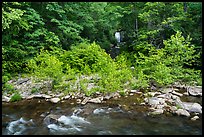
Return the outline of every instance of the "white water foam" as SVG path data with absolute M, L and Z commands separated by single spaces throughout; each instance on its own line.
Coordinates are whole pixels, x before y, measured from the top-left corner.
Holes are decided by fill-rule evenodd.
M 12 135 L 19 135 L 23 133 L 23 131 L 25 131 L 28 126 L 29 125 L 33 125 L 34 124 L 31 118 L 29 121 L 24 120 L 21 116 L 21 118 L 15 121 L 10 122 L 6 128 L 8 130 L 8 134 L 10 135 L 14 134 Z
M 81 132 L 82 130 L 82 128 L 81 128 L 83 124 L 90 124 L 90 122 L 86 121 L 84 118 L 77 116 L 73 114 L 74 115 L 69 116 L 65 116 L 63 115 L 59 118 L 56 120 L 60 123 L 58 124 L 50 124 L 47 126 L 50 130 L 52 132 L 56 134 L 58 133 L 61 134 L 65 133 L 68 134 L 75 134 L 77 132 Z

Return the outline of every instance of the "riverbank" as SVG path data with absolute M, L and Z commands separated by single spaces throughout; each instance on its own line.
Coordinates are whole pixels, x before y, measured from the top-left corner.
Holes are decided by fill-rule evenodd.
M 88 103 L 95 103 L 97 104 L 106 103 L 109 99 L 116 100 L 120 98 L 124 98 L 122 100 L 130 101 L 134 105 L 148 106 L 149 115 L 157 115 L 167 113 L 179 115 L 188 117 L 192 120 L 196 120 L 199 119 L 199 114 L 202 114 L 202 87 L 197 86 L 189 86 L 183 85 L 179 83 L 176 83 L 167 87 L 163 87 L 157 88 L 153 86 L 153 85 L 146 89 L 134 90 L 124 89 L 123 93 L 120 91 L 108 93 L 104 93 L 96 92 L 93 96 L 88 96 L 84 93 L 79 91 L 67 93 L 63 92 L 52 91 L 52 81 L 39 81 L 36 83 L 32 77 L 30 78 L 22 78 L 15 80 L 11 80 L 7 82 L 13 85 L 15 89 L 19 91 L 20 96 L 25 100 L 30 100 L 35 98 L 42 99 L 50 102 L 55 103 L 63 102 L 67 100 L 75 100 L 76 104 L 86 105 Z M 11 99 L 14 93 L 10 94 L 8 92 L 4 92 L 2 96 L 2 102 L 11 102 Z M 90 83 L 87 88 L 91 89 L 94 85 Z M 33 92 L 33 88 L 41 90 L 37 92 Z M 191 96 L 196 99 L 190 100 L 186 99 Z M 135 96 L 134 100 L 129 100 L 131 96 Z M 123 106 L 124 108 L 128 108 L 128 106 Z
M 135 99 L 141 96 L 138 94 L 134 94 L 127 97 L 123 96 L 116 99 L 112 98 L 102 103 L 87 103 L 84 105 L 77 103 L 77 99 L 69 99 L 61 101 L 57 103 L 53 103 L 44 99 L 35 98 L 27 100 L 22 100 L 18 102 L 8 103 L 3 103 L 2 108 L 2 135 L 11 135 L 15 134 L 26 135 L 95 135 L 202 135 L 202 114 L 199 114 L 199 119 L 190 121 L 191 117 L 180 116 L 176 116 L 173 114 L 164 112 L 163 114 L 157 115 L 150 115 L 149 112 L 151 112 L 149 105 L 140 105 L 140 101 Z M 200 98 L 190 96 L 191 100 L 197 98 L 197 100 L 201 101 Z

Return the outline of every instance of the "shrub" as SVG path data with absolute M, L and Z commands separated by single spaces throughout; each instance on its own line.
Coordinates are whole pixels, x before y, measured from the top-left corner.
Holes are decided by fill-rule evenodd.
M 40 54 L 35 57 L 28 62 L 28 67 L 31 72 L 36 76 L 40 77 L 41 78 L 45 78 L 49 77 L 57 81 L 61 81 L 62 75 L 63 77 L 62 66 L 63 62 L 59 61 L 59 59 L 54 55 L 50 55 L 52 54 L 47 51 L 41 51 Z
M 10 101 L 13 102 L 22 100 L 22 97 L 21 96 L 18 92 L 16 93 L 11 97 Z
M 190 39 L 188 36 L 186 39 L 182 36 L 180 32 L 175 33 L 177 34 L 171 36 L 171 39 L 164 41 L 164 43 L 165 47 L 161 49 L 156 49 L 156 48 L 152 46 L 153 47 L 146 46 L 150 48 L 149 49 L 148 54 L 146 55 L 140 52 L 137 52 L 139 56 L 135 55 L 135 65 L 134 63 L 135 69 L 134 74 L 139 81 L 144 84 L 146 84 L 146 81 L 155 80 L 158 84 L 163 85 L 171 84 L 172 83 L 178 80 L 182 80 L 183 81 L 188 82 L 193 80 L 194 81 L 200 77 L 198 73 L 193 70 L 188 68 L 184 68 L 184 64 L 190 65 L 194 60 L 194 59 L 198 56 L 193 53 L 195 53 L 194 46 L 189 44 Z M 199 80 L 196 82 L 200 84 Z
M 109 66 L 105 66 L 110 62 L 113 62 L 111 58 L 108 54 L 106 54 L 105 50 L 101 49 L 100 46 L 94 43 L 90 44 L 86 43 L 82 43 L 74 47 L 73 45 L 71 48 L 72 50 L 65 52 L 61 57 L 61 61 L 64 62 L 63 69 L 65 73 L 67 70 L 66 65 L 67 67 L 67 63 L 73 70 L 74 68 L 75 72 L 83 74 L 90 74 L 92 73 L 101 71 L 104 68 Z

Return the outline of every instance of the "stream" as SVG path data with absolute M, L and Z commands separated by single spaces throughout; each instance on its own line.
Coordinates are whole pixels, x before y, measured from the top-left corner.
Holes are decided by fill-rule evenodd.
M 170 114 L 153 115 L 155 116 L 148 115 L 148 110 L 146 106 L 142 106 L 134 102 L 135 98 L 134 96 L 131 96 L 127 98 L 122 98 L 115 100 L 109 100 L 104 103 L 100 104 L 88 103 L 85 105 L 77 104 L 74 99 L 61 102 L 54 104 L 43 99 L 39 99 L 23 100 L 18 102 L 10 103 L 2 103 L 2 134 L 5 135 L 202 135 L 202 114 L 199 115 L 199 119 L 195 121 L 191 120 L 187 117 Z

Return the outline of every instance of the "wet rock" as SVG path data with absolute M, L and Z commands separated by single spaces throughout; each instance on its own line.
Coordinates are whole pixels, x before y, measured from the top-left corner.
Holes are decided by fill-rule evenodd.
M 47 115 L 44 119 L 44 123 L 47 125 L 54 123 L 57 123 L 58 122 L 58 118 L 61 116 L 58 115 L 51 114 Z
M 200 118 L 197 116 L 195 116 L 190 119 L 193 121 L 194 121 Z
M 98 131 L 97 135 L 112 135 L 112 132 L 110 131 Z
M 190 113 L 184 109 L 178 109 L 178 110 L 174 112 L 178 115 L 186 116 L 189 117 L 190 115 Z
M 196 96 L 202 96 L 202 88 L 198 87 L 189 87 L 188 86 L 187 91 L 189 94 L 189 95 Z
M 93 113 L 94 114 L 104 113 L 105 111 L 105 110 L 101 108 L 98 108 L 94 110 Z
M 57 103 L 61 100 L 58 98 L 52 98 L 51 97 L 50 102 L 55 103 Z

